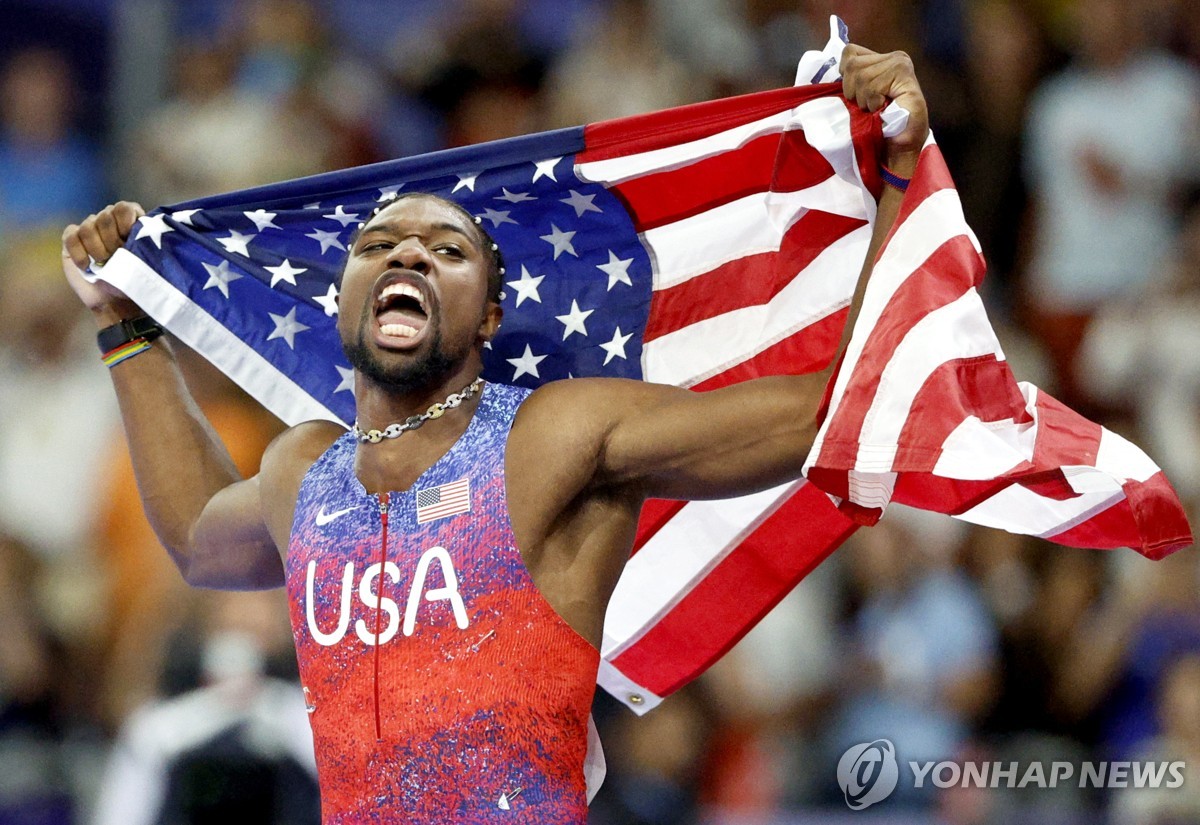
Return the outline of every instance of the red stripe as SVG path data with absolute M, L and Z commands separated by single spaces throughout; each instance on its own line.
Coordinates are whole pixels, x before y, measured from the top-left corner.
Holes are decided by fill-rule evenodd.
M 808 211 L 784 234 L 779 251 L 750 255 L 727 263 L 707 273 L 653 293 L 643 341 L 648 342 L 697 322 L 741 308 L 766 304 L 806 269 L 826 247 L 863 225 L 866 221 L 818 211 Z
M 929 196 L 944 189 L 954 189 L 955 187 L 944 158 L 936 144 L 931 144 L 923 149 L 919 159 L 918 166 L 904 196 L 896 219 L 881 245 L 877 258 L 883 254 L 897 230 Z M 982 270 L 976 277 L 976 286 L 982 278 Z
M 1094 466 L 1100 443 L 1102 431 L 1101 426 L 1089 420 L 1039 389 L 1035 401 L 1037 412 L 1038 430 L 1034 448 L 1033 463 L 1036 470 L 1058 469 L 1063 465 Z
M 931 472 L 942 454 L 942 446 L 951 433 L 969 416 L 975 416 L 985 423 L 1013 419 L 1020 423 L 1032 423 L 1032 417 L 1025 408 L 1025 401 L 1006 361 L 998 360 L 995 355 L 989 354 L 972 358 L 956 359 L 940 364 L 926 380 L 915 397 L 898 439 L 899 449 L 893 463 L 893 471 Z
M 785 88 L 711 101 L 587 125 L 584 129 L 585 149 L 576 155 L 576 163 L 586 163 L 650 151 L 701 139 L 797 106 L 806 101 L 841 93 L 840 82 L 810 86 Z
M 628 677 L 659 696 L 665 696 L 691 680 L 723 654 L 855 530 L 855 526 L 834 508 L 825 494 L 807 483 L 740 543 L 738 547 L 699 582 L 682 600 L 638 641 L 614 659 L 612 663 Z
M 898 347 L 914 325 L 931 312 L 957 299 L 974 284 L 973 270 L 983 264 L 971 241 L 963 236 L 957 236 L 941 246 L 899 286 L 880 318 L 870 331 L 862 353 L 823 440 L 818 462 L 821 466 L 849 469 L 855 466 L 863 424 L 879 387 L 880 379 Z
M 848 311 L 843 309 L 829 315 L 766 349 L 757 355 L 691 387 L 699 392 L 716 389 L 767 375 L 800 375 L 818 371 L 825 368 L 834 355 L 844 329 Z
M 821 154 L 807 143 L 803 131 L 791 131 L 760 136 L 739 147 L 714 156 L 701 159 L 680 168 L 648 174 L 613 185 L 610 189 L 624 204 L 632 217 L 636 231 L 642 232 L 702 213 L 714 207 L 752 194 L 770 191 L 793 192 L 818 184 L 833 174 L 833 169 Z
M 1073 527 L 1051 537 L 1052 541 L 1069 546 L 1103 548 L 1130 546 L 1152 559 L 1160 559 L 1169 554 L 1192 544 L 1194 539 L 1176 493 L 1163 473 L 1159 472 L 1145 482 L 1127 482 L 1124 487 L 1127 498 Z

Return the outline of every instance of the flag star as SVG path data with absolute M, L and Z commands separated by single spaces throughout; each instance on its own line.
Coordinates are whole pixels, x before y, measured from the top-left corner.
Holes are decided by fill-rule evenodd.
M 593 212 L 602 213 L 601 209 L 594 205 L 595 194 L 585 195 L 573 189 L 570 190 L 570 197 L 560 200 L 560 202 L 571 206 L 575 211 L 577 217 L 581 217 L 586 212 Z
M 404 183 L 393 186 L 379 188 L 379 195 L 376 200 L 380 202 L 394 199 L 398 196 L 399 190 L 403 187 Z
M 336 285 L 330 283 L 327 293 L 323 295 L 314 296 L 314 301 L 323 307 L 324 311 L 327 316 L 332 317 L 338 314 L 338 307 L 336 301 L 339 293 Z
M 527 297 L 541 304 L 541 300 L 538 289 L 545 276 L 531 276 L 526 267 L 522 264 L 520 280 L 508 281 L 506 285 L 512 287 L 517 291 L 516 302 L 518 308 Z
M 552 180 L 557 182 L 554 169 L 558 162 L 562 160 L 562 156 L 548 159 L 542 161 L 534 162 L 536 167 L 532 182 L 536 182 L 542 177 L 548 177 Z
M 252 211 L 245 211 L 243 214 L 254 223 L 259 232 L 263 231 L 268 228 L 272 228 L 281 229 L 273 221 L 277 213 L 268 212 L 262 208 Z
M 340 377 L 340 382 L 334 392 L 335 394 L 339 392 L 346 391 L 353 393 L 354 389 L 354 373 L 353 369 L 343 367 L 339 365 L 334 365 Z
M 611 341 L 598 345 L 608 353 L 605 358 L 604 365 L 606 365 L 615 357 L 626 359 L 625 347 L 632 335 L 632 333 L 621 336 L 620 326 L 618 326 Z
M 151 215 L 143 215 L 139 220 L 140 228 L 134 240 L 138 240 L 144 237 L 149 237 L 154 243 L 157 248 L 162 249 L 162 236 L 175 230 L 164 222 L 168 216 L 163 213 Z
M 515 220 L 510 218 L 511 210 L 493 210 L 489 208 L 485 208 L 484 212 L 481 216 L 482 219 L 490 220 L 493 224 L 493 229 L 502 224 L 508 223 L 519 225 Z
M 188 209 L 184 210 L 181 210 L 171 213 L 170 217 L 178 223 L 179 223 L 191 226 L 193 225 L 191 220 L 192 216 L 203 210 L 200 209 Z
M 572 239 L 576 233 L 575 231 L 569 231 L 565 232 L 559 229 L 556 225 L 552 223 L 552 232 L 547 235 L 540 236 L 541 239 L 551 244 L 554 248 L 553 257 L 556 261 L 562 252 L 567 252 L 573 256 L 579 257 L 573 246 Z
M 456 173 L 458 181 L 452 190 L 452 194 L 462 188 L 466 188 L 473 192 L 475 191 L 476 180 L 481 172 L 469 172 L 467 173 Z
M 502 195 L 493 198 L 497 200 L 504 200 L 510 203 L 519 203 L 527 201 L 535 201 L 537 198 L 526 193 L 517 193 L 511 192 L 506 188 L 502 188 Z
M 346 213 L 342 204 L 337 204 L 334 214 L 323 215 L 324 218 L 338 221 L 344 227 L 354 222 L 358 221 L 359 216 L 355 213 Z
M 628 273 L 629 266 L 633 263 L 633 259 L 618 259 L 611 249 L 609 252 L 609 261 L 605 264 L 596 267 L 605 272 L 609 277 L 607 288 L 609 292 L 619 282 L 632 286 L 632 282 Z
M 539 379 L 538 364 L 546 358 L 546 355 L 534 356 L 529 345 L 527 343 L 522 357 L 506 359 L 508 363 L 512 364 L 515 368 L 514 374 L 512 380 L 515 381 L 523 375 L 527 374 Z
M 305 235 L 305 237 L 311 238 L 319 242 L 321 246 L 321 253 L 324 254 L 330 246 L 335 247 L 344 251 L 346 248 L 339 239 L 337 232 L 329 232 L 318 229 L 314 229 L 314 231 Z
M 273 267 L 269 266 L 264 268 L 273 275 L 269 286 L 275 287 L 279 281 L 286 281 L 293 286 L 296 286 L 295 276 L 307 271 L 307 268 L 301 268 L 292 266 L 289 260 L 285 258 L 281 264 Z
M 217 240 L 230 254 L 237 253 L 249 257 L 248 245 L 258 234 L 243 234 L 231 229 L 229 237 L 223 238 L 218 238 Z
M 213 265 L 206 262 L 202 262 L 209 275 L 208 281 L 204 285 L 202 289 L 217 288 L 225 298 L 229 299 L 229 284 L 243 277 L 242 274 L 232 271 L 228 260 L 221 260 L 219 264 Z
M 568 314 L 555 316 L 557 320 L 564 324 L 563 338 L 564 342 L 570 334 L 577 332 L 586 337 L 588 334 L 585 327 L 585 321 L 595 310 L 582 311 L 579 307 L 576 300 L 572 300 L 571 310 Z
M 286 316 L 277 315 L 273 313 L 268 313 L 276 327 L 267 338 L 268 341 L 279 338 L 283 339 L 290 348 L 294 350 L 294 340 L 297 333 L 311 329 L 302 323 L 298 322 L 295 317 L 298 308 L 294 305 Z
M 304 209 L 320 209 L 320 201 L 314 202 L 302 205 Z

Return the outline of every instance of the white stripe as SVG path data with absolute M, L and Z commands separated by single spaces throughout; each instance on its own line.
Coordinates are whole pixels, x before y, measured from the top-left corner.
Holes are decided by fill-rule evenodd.
M 618 669 L 606 658 L 601 658 L 597 679 L 597 684 L 608 692 L 613 697 L 624 704 L 638 715 L 642 715 L 656 707 L 662 702 L 662 698 L 635 682 Z
M 289 425 L 320 419 L 344 423 L 333 413 L 251 347 L 241 340 L 133 253 L 120 248 L 98 274 L 100 278 L 118 288 L 146 312 L 190 347 L 205 357 L 270 411 Z
M 576 175 L 587 181 L 611 185 L 653 172 L 667 171 L 741 147 L 755 138 L 770 134 L 783 132 L 794 119 L 793 108 L 785 110 L 707 137 L 650 151 L 576 165 Z
M 1121 436 L 1106 429 L 1102 429 L 1101 438 L 1095 461 L 1096 469 L 1122 480 L 1146 481 L 1162 470 L 1143 450 Z
M 855 469 L 864 472 L 890 472 L 899 446 L 901 432 L 908 420 L 913 402 L 927 380 L 938 367 L 950 360 L 994 354 L 1000 355 L 1000 345 L 987 321 L 983 304 L 973 286 L 956 300 L 928 314 L 912 327 L 890 356 L 880 376 L 877 390 L 864 419 L 860 434 Z
M 1014 483 L 957 517 L 965 521 L 1014 533 L 1050 538 L 1072 528 L 1123 500 L 1125 496 L 1121 490 L 1083 494 L 1075 498 L 1059 500 L 1046 497 Z
M 786 231 L 810 209 L 862 220 L 871 218 L 864 209 L 861 192 L 856 186 L 836 176 L 830 176 L 820 183 L 799 191 L 755 193 L 695 215 L 641 233 L 642 241 L 655 262 L 654 290 L 673 286 L 709 272 L 727 263 L 752 255 L 778 251 Z
M 642 363 L 645 380 L 682 386 L 692 386 L 751 358 L 764 350 L 848 305 L 871 235 L 870 226 L 864 225 L 827 246 L 812 262 L 766 304 L 742 308 L 700 321 L 646 343 L 643 348 Z
M 805 467 L 806 472 L 817 461 L 826 432 L 837 414 L 847 386 L 861 359 L 865 343 L 899 288 L 932 254 L 952 239 L 965 234 L 979 250 L 978 242 L 965 223 L 958 194 L 950 188 L 932 194 L 923 201 L 896 230 L 883 255 L 874 267 L 869 280 L 860 312 L 832 393 L 828 415 L 818 434 Z
M 601 654 L 607 659 L 613 659 L 635 642 L 688 594 L 697 582 L 701 580 L 806 481 L 802 479 L 750 495 L 731 499 L 689 502 L 634 555 L 626 565 L 608 607 Z

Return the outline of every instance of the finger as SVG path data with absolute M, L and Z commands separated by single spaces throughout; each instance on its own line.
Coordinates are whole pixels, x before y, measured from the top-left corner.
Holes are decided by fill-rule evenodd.
M 127 239 L 133 227 L 141 217 L 146 214 L 143 208 L 135 202 L 120 201 L 113 206 L 114 215 L 116 219 L 118 229 L 123 241 Z
M 103 210 L 97 214 L 95 224 L 96 230 L 105 251 L 103 260 L 107 260 L 118 249 L 123 245 L 123 239 L 119 231 L 117 222 L 112 207 Z
M 63 252 L 72 262 L 75 266 L 81 270 L 85 269 L 90 263 L 89 257 L 83 245 L 78 236 L 79 226 L 72 224 L 65 228 L 63 235 Z
M 82 223 L 78 231 L 77 235 L 87 254 L 99 265 L 108 260 L 108 252 L 97 228 L 95 216 L 91 216 Z

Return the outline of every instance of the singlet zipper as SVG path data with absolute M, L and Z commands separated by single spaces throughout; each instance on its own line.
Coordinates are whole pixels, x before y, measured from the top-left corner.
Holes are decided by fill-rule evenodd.
M 386 579 L 385 568 L 387 556 L 388 520 L 390 493 L 384 493 L 379 496 L 379 508 L 381 519 L 381 534 L 377 601 L 376 610 L 374 657 L 374 704 L 375 726 L 377 741 L 382 741 L 380 699 L 380 646 L 379 642 L 382 624 L 382 603 Z

